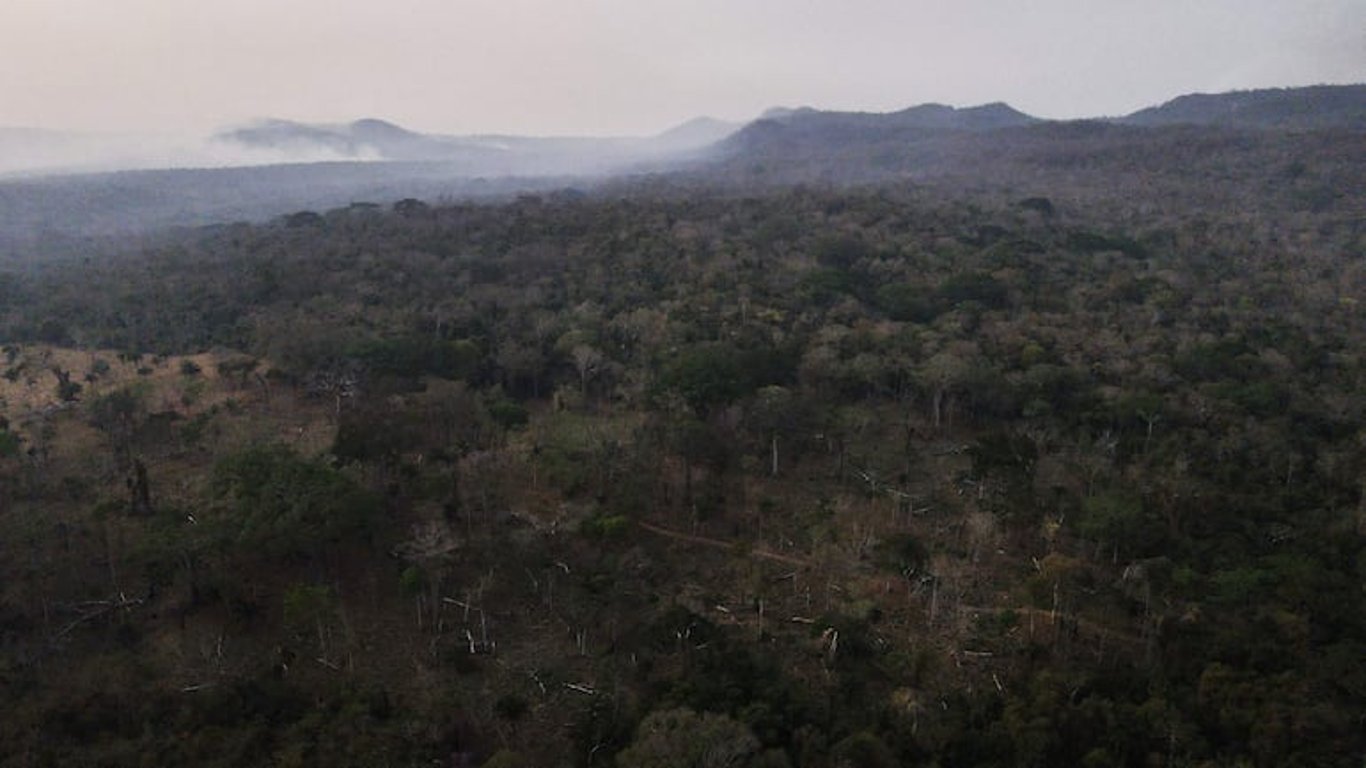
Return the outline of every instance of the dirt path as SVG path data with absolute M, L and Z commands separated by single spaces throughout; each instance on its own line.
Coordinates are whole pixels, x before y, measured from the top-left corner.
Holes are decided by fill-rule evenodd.
M 718 539 L 694 535 L 675 531 L 645 522 L 637 522 L 638 526 L 643 529 L 666 537 L 674 540 L 738 552 L 739 548 L 736 543 Z M 811 567 L 812 563 L 807 559 L 778 553 L 763 549 L 756 548 L 749 550 L 748 554 L 754 557 L 782 563 L 799 567 Z

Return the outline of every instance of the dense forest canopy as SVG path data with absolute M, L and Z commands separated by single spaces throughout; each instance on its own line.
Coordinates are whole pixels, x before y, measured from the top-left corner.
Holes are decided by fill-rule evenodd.
M 418 202 L 300 211 L 271 222 L 191 229 L 0 275 L 0 697 L 0 765 L 970 766 L 1359 765 L 1366 741 L 1366 205 L 1359 132 L 1245 134 L 1223 129 L 1019 125 L 986 139 L 958 133 L 933 139 L 933 150 L 994 146 L 938 173 L 898 172 L 885 153 L 908 144 L 898 134 L 821 144 L 791 118 L 741 132 L 739 150 L 705 170 L 488 202 Z

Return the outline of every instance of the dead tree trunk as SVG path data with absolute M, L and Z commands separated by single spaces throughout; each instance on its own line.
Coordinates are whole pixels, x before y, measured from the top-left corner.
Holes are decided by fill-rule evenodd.
M 130 493 L 130 512 L 135 516 L 143 516 L 150 515 L 153 510 L 150 495 L 150 490 L 147 470 L 143 462 L 139 459 L 135 459 L 133 463 L 133 474 L 127 479 L 126 483 Z

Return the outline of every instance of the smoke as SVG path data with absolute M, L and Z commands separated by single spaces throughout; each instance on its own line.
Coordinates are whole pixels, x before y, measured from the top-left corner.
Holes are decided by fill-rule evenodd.
M 215 168 L 338 161 L 372 161 L 381 159 L 377 151 L 367 148 L 345 153 L 324 147 L 252 147 L 218 139 L 166 134 L 116 134 L 70 133 L 21 128 L 0 128 L 0 177 L 37 176 L 129 170 Z

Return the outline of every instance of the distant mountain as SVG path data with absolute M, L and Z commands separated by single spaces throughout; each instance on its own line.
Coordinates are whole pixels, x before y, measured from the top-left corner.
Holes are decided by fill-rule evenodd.
M 1192 189 L 1191 179 L 1250 172 L 1250 167 L 1267 164 L 1316 170 L 1298 175 L 1298 195 L 1313 196 L 1312 183 L 1326 190 L 1357 184 L 1366 159 L 1360 150 L 1366 140 L 1366 86 L 1335 86 L 1184 97 L 1118 120 L 1051 121 L 1034 118 L 999 102 L 966 109 L 930 104 L 888 113 L 825 112 L 808 108 L 771 110 L 722 143 L 723 157 L 711 168 L 712 177 L 749 185 L 781 185 L 797 183 L 864 184 L 894 181 L 956 180 L 976 184 L 1065 186 L 1112 177 L 1169 179 L 1174 188 Z
M 301 153 L 332 153 L 339 159 L 414 160 L 444 158 L 453 153 L 439 138 L 428 137 L 382 120 L 364 119 L 343 125 L 316 125 L 272 118 L 249 126 L 219 133 L 214 139 L 248 148 Z
M 879 155 L 896 167 L 942 165 L 954 148 L 971 142 L 970 135 L 1043 128 L 1050 125 L 1087 125 L 1087 121 L 1048 121 L 1033 117 L 1000 102 L 960 109 L 940 104 L 925 104 L 887 113 L 825 111 L 809 108 L 773 108 L 722 143 L 730 156 L 785 157 L 803 162 L 821 156 L 849 158 L 864 153 Z M 1148 128 L 1199 126 L 1238 130 L 1273 130 L 1366 129 L 1366 85 L 1351 85 L 1257 90 L 1210 95 L 1192 94 L 1117 119 L 1089 121 L 1093 127 L 1066 130 L 1095 131 L 1102 125 Z
M 837 112 L 808 109 L 770 109 L 758 120 L 749 124 L 720 144 L 721 151 L 734 162 L 757 162 L 781 176 L 805 178 L 813 171 L 819 177 L 848 179 L 867 172 L 879 176 L 901 173 L 909 167 L 923 170 L 943 157 L 946 142 L 960 141 L 997 131 L 1022 128 L 1045 123 L 1004 103 L 994 103 L 961 109 L 940 104 L 925 104 L 890 113 Z
M 1008 127 L 1028 125 L 1039 122 L 1038 118 L 1027 115 L 1002 102 L 997 102 L 975 107 L 958 109 L 940 104 L 928 104 L 914 107 L 888 115 L 889 119 L 902 126 L 944 130 L 983 131 Z
M 672 147 L 682 150 L 702 148 L 724 140 L 741 128 L 741 124 L 719 120 L 708 117 L 699 117 L 681 124 L 654 137 L 653 141 L 663 146 Z
M 1207 196 L 1251 187 L 1223 184 L 1231 178 L 1262 178 L 1261 194 L 1292 196 L 1287 205 L 1339 206 L 1335 191 L 1366 186 L 1366 85 L 1191 95 L 1122 118 L 1075 121 L 1039 120 L 1000 102 L 964 108 L 931 103 L 883 114 L 776 108 L 743 127 L 703 117 L 649 137 L 606 138 L 432 135 L 373 118 L 329 126 L 274 119 L 220 133 L 215 140 L 51 132 L 0 128 L 0 257 L 53 237 L 111 234 L 238 219 L 256 219 L 303 208 L 327 209 L 359 200 L 388 201 L 406 197 L 476 197 L 563 186 L 588 187 L 610 176 L 681 171 L 682 182 L 750 188 L 802 183 L 858 184 L 932 181 L 1097 195 L 1142 187 L 1165 205 L 1205 205 Z M 71 174 L 132 168 L 181 169 L 83 175 Z
M 796 109 L 774 108 L 766 111 L 758 122 L 770 121 L 802 130 L 820 130 L 824 129 L 878 132 L 909 130 L 918 131 L 982 131 L 1037 123 L 1038 119 L 1018 111 L 1006 104 L 998 102 L 975 107 L 957 108 L 940 104 L 923 104 L 895 112 L 881 113 L 825 111 L 805 107 Z
M 1304 130 L 1334 128 L 1366 128 L 1366 85 L 1341 85 L 1240 91 L 1218 94 L 1193 94 L 1181 96 L 1158 106 L 1146 108 L 1114 121 L 1119 123 L 1140 126 L 1189 125 L 1209 125 L 1233 128 Z

